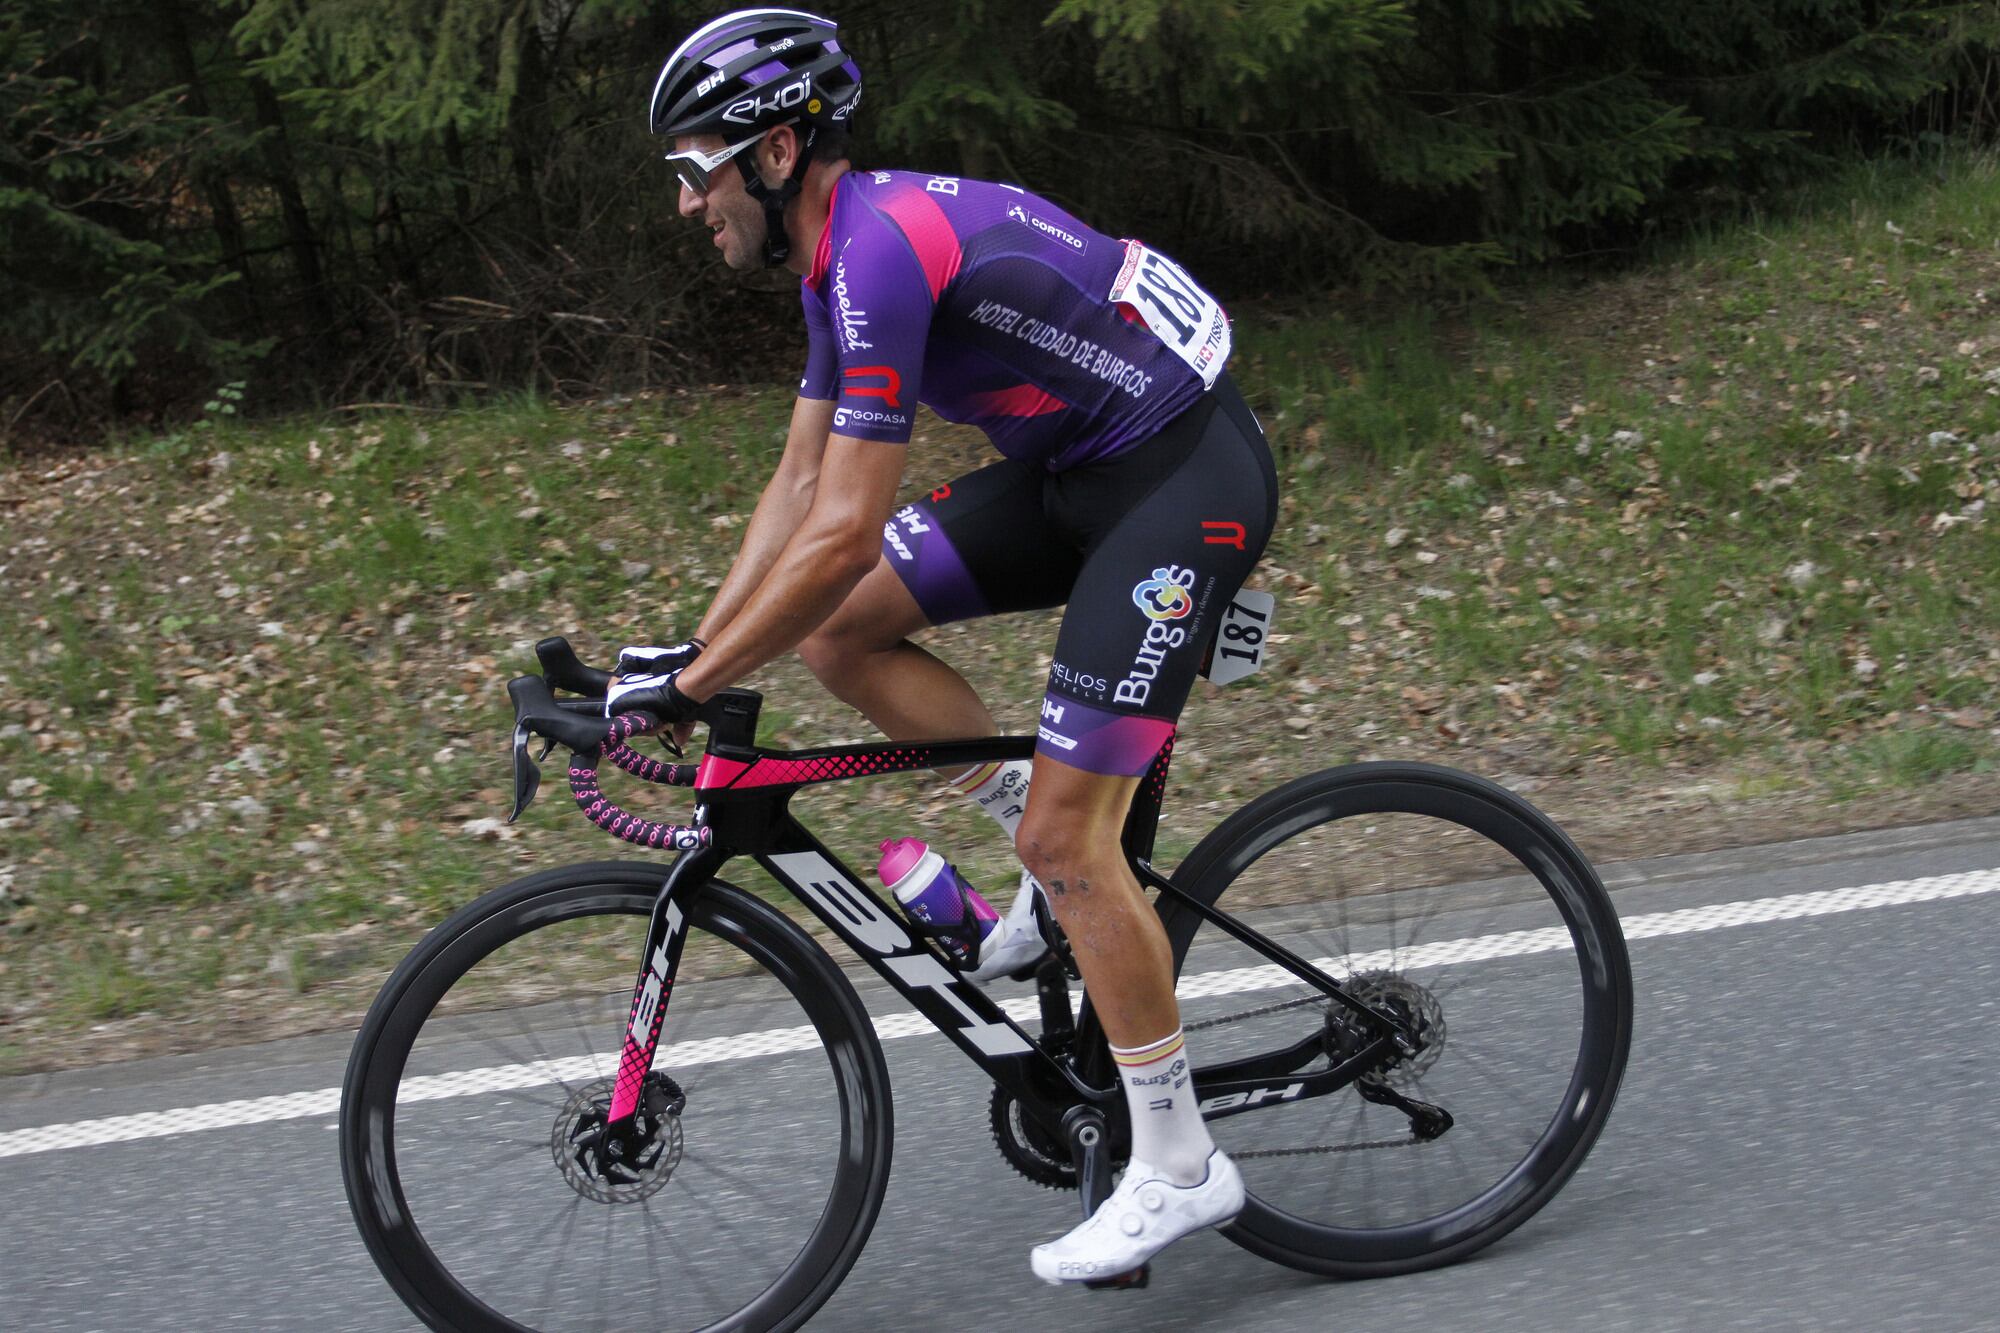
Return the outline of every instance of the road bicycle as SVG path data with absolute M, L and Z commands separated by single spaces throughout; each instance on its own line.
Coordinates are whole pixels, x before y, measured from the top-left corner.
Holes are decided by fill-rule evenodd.
M 433 1329 L 795 1329 L 814 1314 L 854 1266 L 882 1206 L 894 1141 L 890 1082 L 881 1042 L 936 1031 L 991 1083 L 988 1128 L 1002 1157 L 1031 1182 L 1079 1191 L 1085 1216 L 1106 1196 L 1129 1144 L 1123 1090 L 1054 922 L 1030 992 L 1001 1001 L 961 978 L 943 951 L 799 822 L 792 798 L 821 784 L 1030 757 L 1032 736 L 774 750 L 756 744 L 760 695 L 728 689 L 702 707 L 708 742 L 699 764 L 659 761 L 630 748 L 652 718 L 599 716 L 607 678 L 556 638 L 537 645 L 544 674 L 512 681 L 517 817 L 540 782 L 531 735 L 568 746 L 570 793 L 593 824 L 673 859 L 553 867 L 487 893 L 432 930 L 388 979 L 359 1032 L 344 1082 L 339 1136 L 346 1190 L 371 1256 L 410 1309 Z M 1168 875 L 1151 864 L 1173 746 L 1144 777 L 1123 833 L 1124 848 L 1168 931 L 1201 1108 L 1218 1143 L 1240 1163 L 1252 1196 L 1223 1237 L 1274 1262 L 1330 1277 L 1383 1277 L 1455 1262 L 1503 1237 L 1541 1209 L 1576 1170 L 1605 1125 L 1628 1053 L 1633 1000 L 1625 941 L 1599 877 L 1571 840 L 1530 804 L 1483 778 L 1421 763 L 1367 762 L 1332 768 L 1280 785 L 1219 822 Z M 720 877 L 733 858 L 749 857 L 910 1008 L 872 1015 L 825 947 L 771 902 Z M 607 799 L 598 780 L 604 758 L 644 782 L 691 788 L 698 805 L 686 826 L 646 820 Z M 932 1117 L 915 1149 L 930 1152 L 940 1132 Z

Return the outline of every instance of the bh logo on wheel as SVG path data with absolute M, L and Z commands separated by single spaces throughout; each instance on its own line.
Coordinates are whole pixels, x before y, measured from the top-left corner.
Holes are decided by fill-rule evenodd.
M 1189 590 L 1195 582 L 1195 572 L 1175 565 L 1154 569 L 1151 578 L 1138 583 L 1132 592 L 1135 605 L 1152 621 L 1166 621 L 1183 619 L 1193 610 L 1194 600 Z

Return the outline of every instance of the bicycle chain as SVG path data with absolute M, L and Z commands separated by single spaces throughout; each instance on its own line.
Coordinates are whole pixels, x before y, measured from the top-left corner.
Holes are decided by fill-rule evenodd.
M 1233 1160 L 1240 1161 L 1245 1159 L 1307 1155 L 1320 1155 L 1405 1146 L 1424 1146 L 1426 1141 L 1411 1137 L 1409 1138 L 1387 1139 L 1340 1145 L 1326 1145 L 1288 1149 L 1232 1151 L 1227 1155 Z
M 1192 1032 L 1298 1007 L 1325 1002 L 1326 996 L 1315 995 L 1282 1002 L 1220 1017 L 1183 1024 L 1183 1033 Z
M 1325 1145 L 1287 1149 L 1232 1151 L 1229 1156 L 1234 1160 L 1310 1155 L 1321 1155 L 1406 1146 L 1420 1146 L 1425 1141 L 1411 1137 L 1338 1145 Z M 1316 995 L 1279 1002 L 1258 1008 L 1184 1025 L 1184 1031 L 1191 1032 L 1325 1001 L 1325 997 Z

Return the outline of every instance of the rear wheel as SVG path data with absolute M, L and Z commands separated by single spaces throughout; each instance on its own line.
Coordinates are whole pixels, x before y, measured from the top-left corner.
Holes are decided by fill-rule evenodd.
M 1627 1059 L 1633 1006 L 1629 961 L 1613 907 L 1587 860 L 1544 815 L 1492 783 L 1455 771 L 1418 764 L 1360 764 L 1309 776 L 1254 801 L 1215 829 L 1174 874 L 1175 883 L 1290 947 L 1348 991 L 1417 1030 L 1423 1047 L 1328 1095 L 1289 1101 L 1277 1085 L 1253 1108 L 1226 1115 L 1207 1105 L 1216 1142 L 1238 1160 L 1254 1196 L 1225 1235 L 1253 1252 L 1303 1270 L 1342 1276 L 1390 1275 L 1454 1262 L 1497 1240 L 1539 1210 L 1575 1171 L 1601 1131 Z M 1313 1058 L 1283 1077 L 1314 1073 L 1361 1049 L 1367 1036 L 1344 1008 L 1170 900 L 1162 910 L 1174 951 L 1188 1049 L 1200 1070 L 1312 1042 Z
M 340 1131 L 344 1178 L 356 1219 L 375 1261 L 412 1310 L 435 1329 L 793 1329 L 804 1323 L 847 1274 L 872 1228 L 886 1184 L 891 1148 L 889 1084 L 879 1045 L 854 990 L 812 940 L 764 902 L 715 880 L 683 902 L 691 926 L 634 1132 L 616 1145 L 618 1170 L 604 1171 L 602 1126 L 632 999 L 632 984 L 664 870 L 637 864 L 603 863 L 553 870 L 493 891 L 445 922 L 419 945 L 386 984 L 357 1037 L 344 1088 Z

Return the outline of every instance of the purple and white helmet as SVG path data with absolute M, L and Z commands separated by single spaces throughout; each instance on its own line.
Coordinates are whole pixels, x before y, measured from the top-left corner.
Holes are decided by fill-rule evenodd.
M 808 127 L 807 142 L 818 128 L 847 122 L 858 104 L 861 90 L 860 69 L 840 45 L 835 21 L 800 10 L 755 7 L 726 14 L 698 28 L 668 57 L 653 88 L 649 121 L 653 133 L 670 136 L 718 133 L 732 144 L 779 124 L 797 121 Z

